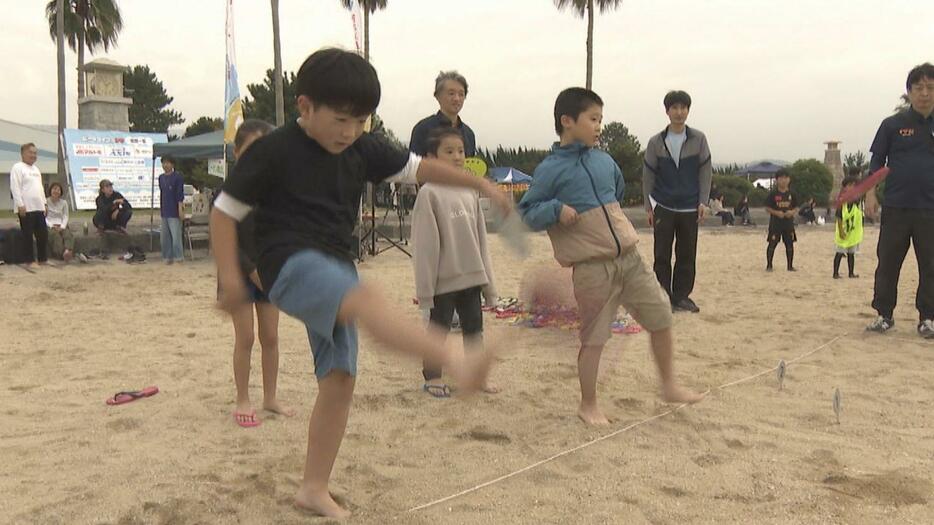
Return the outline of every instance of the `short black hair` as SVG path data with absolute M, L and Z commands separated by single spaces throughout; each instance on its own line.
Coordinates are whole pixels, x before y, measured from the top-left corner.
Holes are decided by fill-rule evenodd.
M 165 155 L 161 157 L 161 162 L 167 162 L 171 164 L 174 168 L 177 164 L 176 163 L 176 159 L 171 155 Z
M 669 111 L 672 106 L 676 104 L 681 104 L 689 108 L 691 107 L 691 97 L 687 92 L 680 90 L 672 90 L 665 95 L 663 102 L 666 112 Z
M 844 187 L 850 185 L 855 185 L 858 181 L 858 177 L 851 175 L 844 177 L 843 181 L 842 179 L 841 187 Z
M 451 126 L 444 126 L 433 129 L 429 134 L 427 140 L 427 153 L 436 156 L 442 142 L 446 138 L 451 137 L 455 137 L 464 142 L 464 138 L 462 132 L 458 129 Z
M 924 78 L 934 80 L 934 65 L 928 62 L 927 62 L 913 68 L 908 75 L 906 83 L 906 91 L 910 91 L 913 84 L 920 82 Z
M 234 146 L 238 151 L 242 146 L 246 139 L 256 134 L 263 136 L 268 134 L 276 128 L 264 120 L 256 119 L 247 119 L 238 127 L 234 140 Z
M 787 169 L 783 168 L 780 169 L 775 172 L 775 178 L 784 177 L 791 177 L 790 173 Z
M 378 106 L 381 96 L 381 88 L 376 71 L 370 63 L 357 53 L 335 48 L 325 48 L 310 55 L 299 68 L 295 83 L 297 96 L 306 96 L 317 106 L 326 106 L 338 111 L 346 112 L 356 117 L 360 117 L 372 114 Z
M 604 104 L 601 98 L 593 91 L 588 89 L 575 87 L 563 90 L 557 97 L 554 108 L 554 117 L 556 133 L 560 136 L 564 131 L 561 121 L 561 117 L 566 115 L 572 118 L 576 121 L 581 113 L 586 111 L 594 105 L 602 107 Z

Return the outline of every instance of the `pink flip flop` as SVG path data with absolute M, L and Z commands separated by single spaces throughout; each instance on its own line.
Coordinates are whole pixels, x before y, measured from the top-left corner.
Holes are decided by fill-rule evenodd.
M 242 412 L 234 411 L 232 415 L 235 421 L 240 427 L 247 428 L 257 427 L 262 424 L 262 421 L 257 418 L 255 410 L 251 410 L 250 412 Z M 240 419 L 242 418 L 250 418 L 248 419 Z
M 154 386 L 150 386 L 141 390 L 135 391 L 125 391 L 116 393 L 113 397 L 106 400 L 106 405 L 118 405 L 128 403 L 144 397 L 150 397 L 158 393 L 159 391 L 158 387 Z

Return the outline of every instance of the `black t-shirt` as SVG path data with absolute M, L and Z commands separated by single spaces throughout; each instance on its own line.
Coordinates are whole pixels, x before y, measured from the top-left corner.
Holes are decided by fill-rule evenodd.
M 409 153 L 396 148 L 374 135 L 365 134 L 339 155 L 329 153 L 305 133 L 298 123 L 293 121 L 256 141 L 239 160 L 223 187 L 225 193 L 244 203 L 255 207 L 255 237 L 259 255 L 258 270 L 264 289 L 270 290 L 286 260 L 295 253 L 304 249 L 317 249 L 352 263 L 353 230 L 357 221 L 361 196 L 366 182 L 378 183 L 402 171 L 409 159 Z
M 779 211 L 789 211 L 799 207 L 798 197 L 790 190 L 781 193 L 777 188 L 770 191 L 765 201 L 766 207 Z M 794 228 L 794 218 L 779 218 L 770 214 L 770 228 Z
M 912 109 L 908 109 L 885 119 L 881 124 L 870 149 L 872 153 L 871 168 L 874 171 L 886 165 L 892 170 L 885 181 L 883 205 L 887 207 L 934 209 L 934 116 L 925 117 Z

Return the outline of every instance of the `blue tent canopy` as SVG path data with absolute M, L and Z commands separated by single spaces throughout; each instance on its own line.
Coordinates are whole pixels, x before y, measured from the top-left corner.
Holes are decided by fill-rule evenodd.
M 517 169 L 509 167 L 496 167 L 489 170 L 488 175 L 498 183 L 503 184 L 508 184 L 512 183 L 516 184 L 531 183 L 533 178 Z

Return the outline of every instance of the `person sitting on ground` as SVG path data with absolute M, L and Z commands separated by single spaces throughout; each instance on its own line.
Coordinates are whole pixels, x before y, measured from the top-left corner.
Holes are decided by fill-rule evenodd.
M 734 208 L 734 213 L 735 217 L 741 219 L 741 224 L 745 226 L 748 225 L 755 225 L 751 218 L 751 215 L 749 207 L 748 194 L 744 194 Z
M 733 214 L 725 209 L 723 203 L 723 195 L 718 193 L 716 197 L 711 197 L 707 204 L 715 215 L 721 217 L 722 225 L 727 226 L 734 226 L 734 218 Z
M 50 255 L 55 258 L 70 262 L 74 256 L 75 241 L 72 232 L 68 229 L 69 211 L 67 200 L 63 198 L 63 189 L 60 183 L 54 181 L 49 188 L 50 197 L 47 201 L 46 223 L 49 229 L 48 242 Z
M 818 221 L 814 210 L 816 205 L 815 199 L 812 196 L 800 209 L 798 214 L 805 222 L 805 224 L 814 224 Z
M 121 193 L 114 191 L 112 182 L 107 179 L 102 179 L 99 184 L 100 190 L 99 194 L 95 201 L 97 209 L 97 211 L 92 221 L 94 225 L 102 233 L 106 231 L 116 231 L 122 233 L 126 233 L 126 227 L 132 215 L 132 208 L 130 204 Z

